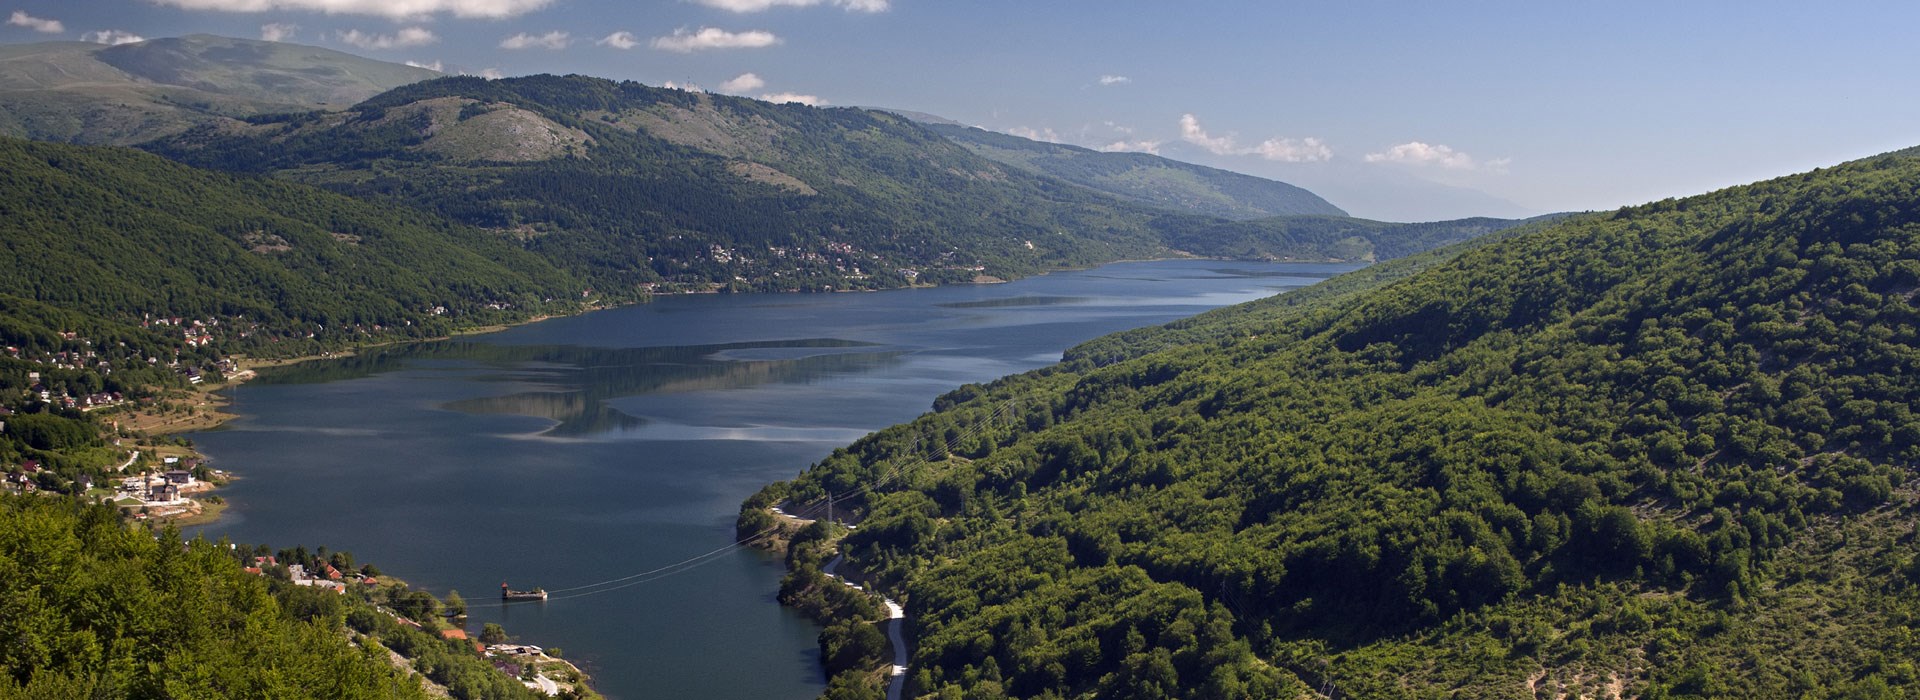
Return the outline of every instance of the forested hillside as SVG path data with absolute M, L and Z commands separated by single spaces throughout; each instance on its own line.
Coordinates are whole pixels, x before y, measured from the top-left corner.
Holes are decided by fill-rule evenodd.
M 1145 217 L 1082 189 L 999 167 L 897 116 L 854 109 L 817 109 L 574 76 L 539 76 L 505 80 L 449 78 L 398 88 L 341 114 L 205 129 L 151 147 L 158 152 L 200 166 L 269 172 L 364 197 L 387 197 L 518 238 L 529 249 L 608 288 L 647 285 L 699 289 L 715 284 L 773 291 L 897 287 L 913 282 L 965 282 L 982 273 L 1010 278 L 1056 267 L 1162 254 L 1166 251 L 1141 223 Z
M 910 693 L 949 697 L 1546 697 L 1904 697 L 1916 692 L 1920 593 L 1915 460 L 1920 458 L 1920 336 L 1920 159 L 1892 155 L 1705 195 L 1566 220 L 1461 252 L 1382 265 L 1304 292 L 1087 344 L 1056 367 L 952 392 L 921 419 L 874 434 L 748 502 L 741 527 L 757 531 L 769 503 L 801 508 L 830 492 L 858 524 L 841 551 L 907 607 L 914 639 Z
M 55 145 L 0 138 L 0 368 L 0 464 L 35 472 L 41 488 L 66 488 L 70 478 L 122 463 L 128 454 L 100 438 L 104 423 L 83 411 L 129 401 L 141 402 L 170 387 L 183 387 L 235 371 L 233 356 L 293 357 L 381 342 L 438 337 L 455 330 L 580 309 L 584 284 L 508 241 L 419 212 L 379 206 L 300 184 L 198 170 L 130 149 Z
M 156 152 L 198 166 L 272 174 L 365 198 L 403 203 L 494 231 L 604 289 L 786 291 L 883 288 L 1022 276 L 1057 268 L 1172 254 L 1344 259 L 1420 247 L 1418 241 L 1389 241 L 1395 231 L 1369 231 L 1325 240 L 1268 224 L 1225 229 L 1226 220 L 1152 208 L 986 159 L 897 114 L 848 108 L 821 109 L 573 76 L 505 79 L 447 78 L 404 86 L 343 112 L 260 118 L 206 127 L 146 146 Z M 1462 235 L 1485 231 L 1474 223 Z
M 226 350 L 278 354 L 341 346 L 358 340 L 439 336 L 453 327 L 516 319 L 578 299 L 583 288 L 570 276 L 498 237 L 408 210 L 382 207 L 299 184 L 198 170 L 133 150 L 56 145 L 0 138 L 0 294 L 33 301 L 0 316 L 0 341 L 32 353 L 70 349 L 64 331 L 101 341 L 139 325 L 173 340 L 148 352 L 199 349 L 191 321 Z
M 950 123 L 927 123 L 928 128 L 982 156 L 1005 165 L 1053 177 L 1144 204 L 1196 214 L 1237 220 L 1300 215 L 1344 217 L 1346 212 L 1309 191 L 1287 183 L 1176 161 L 1145 153 L 1107 153 L 1070 145 L 1042 142 Z

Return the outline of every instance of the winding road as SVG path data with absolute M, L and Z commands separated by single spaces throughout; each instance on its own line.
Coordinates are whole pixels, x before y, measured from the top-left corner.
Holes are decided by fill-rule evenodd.
M 902 697 L 908 665 L 908 653 L 903 631 L 905 614 L 903 607 L 888 597 L 881 596 L 889 614 L 888 633 L 894 656 L 887 693 L 887 700 L 898 700 Z M 822 573 L 856 590 L 865 591 L 863 587 L 848 580 L 834 573 L 844 557 L 837 555 L 822 568 Z

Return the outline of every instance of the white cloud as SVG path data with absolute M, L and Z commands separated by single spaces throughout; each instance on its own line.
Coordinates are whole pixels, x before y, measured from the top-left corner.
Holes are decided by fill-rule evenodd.
M 673 35 L 652 39 L 651 46 L 656 49 L 684 53 L 708 49 L 763 48 L 780 43 L 780 39 L 772 33 L 759 30 L 751 30 L 738 33 L 711 27 L 703 27 L 697 31 L 690 31 L 684 27 L 674 31 Z
M 1183 140 L 1201 147 L 1217 155 L 1229 155 L 1236 154 L 1238 150 L 1231 136 L 1215 137 L 1210 136 L 1201 126 L 1196 115 L 1189 113 L 1182 116 L 1180 120 L 1181 131 Z
M 489 68 L 474 72 L 463 72 L 464 75 L 476 76 L 491 80 L 497 80 L 505 77 L 503 72 L 496 68 Z
M 628 31 L 616 31 L 597 41 L 597 44 L 624 50 L 635 48 L 641 43 L 634 34 Z
M 775 103 L 796 103 L 811 106 L 821 106 L 829 103 L 813 95 L 801 94 L 787 92 L 762 94 L 760 99 Z
M 745 93 L 760 89 L 766 85 L 765 81 L 754 73 L 748 72 L 724 82 L 720 86 L 721 91 L 729 93 Z
M 430 63 L 419 62 L 411 60 L 403 62 L 408 66 L 430 70 L 436 72 L 445 72 L 444 67 L 442 62 L 437 60 Z
M 337 32 L 337 38 L 343 42 L 363 49 L 374 50 L 381 50 L 422 46 L 436 43 L 439 39 L 433 32 L 422 27 L 415 26 L 402 28 L 395 35 L 386 35 L 363 32 L 357 29 Z
M 705 92 L 704 88 L 696 84 L 688 83 L 680 83 L 672 80 L 668 80 L 661 86 L 667 89 L 680 90 L 690 92 Z
M 146 41 L 143 37 L 126 31 L 111 29 L 84 33 L 79 37 L 83 41 L 111 45 L 118 45 Z
M 1270 138 L 1253 147 L 1240 147 L 1232 135 L 1214 136 L 1205 131 L 1194 114 L 1189 113 L 1182 116 L 1180 122 L 1182 139 L 1199 146 L 1217 155 L 1257 155 L 1268 160 L 1288 162 L 1320 162 L 1330 160 L 1333 154 L 1332 149 L 1318 138 Z
M 1431 166 L 1459 170 L 1481 170 L 1495 172 L 1505 172 L 1512 159 L 1505 158 L 1482 162 L 1465 153 L 1442 144 L 1428 144 L 1417 140 L 1393 146 L 1382 152 L 1367 154 L 1363 160 L 1372 163 L 1397 163 L 1415 166 Z
M 1132 79 L 1126 76 L 1116 75 L 1103 75 L 1098 78 L 1099 85 L 1108 86 L 1131 83 Z
M 542 35 L 532 35 L 524 32 L 516 34 L 503 40 L 498 46 L 503 49 L 516 50 L 531 48 L 542 48 L 550 50 L 562 50 L 572 42 L 569 32 L 555 30 Z
M 261 26 L 261 39 L 265 41 L 279 42 L 288 40 L 294 37 L 299 28 L 297 24 L 285 23 L 270 23 Z
M 549 6 L 554 0 L 152 0 L 157 3 L 185 9 L 236 12 L 301 11 L 349 15 L 368 15 L 399 19 L 423 18 L 445 13 L 464 18 L 503 18 L 516 16 Z
M 808 7 L 826 4 L 847 10 L 872 13 L 885 11 L 890 8 L 890 0 L 695 0 L 699 4 L 736 13 L 752 13 L 765 11 L 775 7 Z
M 16 10 L 11 15 L 7 23 L 10 26 L 16 26 L 29 28 L 36 32 L 54 34 L 65 32 L 64 24 L 59 20 L 35 17 L 30 15 L 23 11 Z
M 1157 155 L 1163 142 L 1156 140 L 1144 140 L 1132 141 L 1121 140 L 1099 146 L 1096 149 L 1103 152 L 1140 152 Z
M 1332 159 L 1332 150 L 1319 139 L 1310 137 L 1301 139 L 1285 138 L 1274 138 L 1264 141 L 1252 150 L 1266 160 L 1286 162 L 1322 162 Z
M 1023 126 L 1017 126 L 1005 130 L 1008 134 L 1031 140 L 1052 143 L 1060 143 L 1061 140 L 1053 129 L 1047 128 L 1036 129 Z

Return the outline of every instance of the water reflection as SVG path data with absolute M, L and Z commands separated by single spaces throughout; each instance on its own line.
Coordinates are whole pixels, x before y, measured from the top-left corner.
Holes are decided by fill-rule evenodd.
M 1240 268 L 1211 268 L 1206 271 L 1219 276 L 1243 278 L 1297 277 L 1315 279 L 1328 279 L 1344 272 L 1344 270 L 1308 270 L 1286 269 L 1263 269 L 1259 270 Z
M 939 307 L 960 309 L 975 308 L 991 308 L 1064 305 L 1084 303 L 1090 300 L 1085 297 L 1027 295 L 1023 296 L 934 304 Z
M 870 343 L 833 339 L 801 340 L 636 348 L 599 348 L 561 345 L 533 346 L 467 342 L 430 342 L 382 348 L 330 362 L 304 364 L 266 370 L 257 382 L 264 385 L 322 383 L 371 376 L 407 368 L 459 370 L 478 365 L 494 371 L 470 379 L 538 388 L 508 394 L 462 399 L 441 404 L 442 408 L 472 414 L 505 414 L 543 418 L 554 422 L 540 437 L 573 438 L 638 430 L 647 422 L 609 405 L 609 401 L 637 395 L 723 390 L 778 383 L 810 383 L 828 376 L 868 372 L 898 363 L 906 351 Z

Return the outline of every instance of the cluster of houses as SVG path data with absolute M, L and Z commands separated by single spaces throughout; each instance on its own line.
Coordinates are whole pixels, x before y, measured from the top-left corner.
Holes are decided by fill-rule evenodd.
M 182 460 L 176 457 L 167 457 L 164 464 L 169 468 L 162 472 L 145 474 L 123 479 L 120 488 L 122 494 L 136 498 L 148 505 L 179 505 L 183 500 L 182 489 L 199 483 L 192 472 L 198 460 Z
M 121 404 L 126 398 L 119 392 L 106 392 L 54 395 L 53 389 L 44 382 L 41 373 L 37 371 L 27 372 L 28 394 L 48 403 L 64 408 L 82 410 Z M 103 360 L 101 370 L 103 374 L 112 372 L 107 362 Z M 3 415 L 11 415 L 11 409 L 0 408 L 6 411 Z
M 8 470 L 0 484 L 0 489 L 8 493 L 22 494 L 36 492 L 39 488 L 36 477 L 37 473 L 42 469 L 41 464 L 36 460 L 28 459 L 23 461 L 18 465 Z
M 128 348 L 123 341 L 118 349 L 104 348 L 108 353 L 94 348 L 95 342 L 70 331 L 59 333 L 61 339 L 80 344 L 85 349 L 37 351 L 14 346 L 4 346 L 5 356 L 64 370 L 95 370 L 106 376 L 113 372 L 115 351 L 123 363 L 145 361 L 149 366 L 161 363 L 160 357 L 145 356 L 137 348 Z M 185 345 L 189 347 L 205 347 L 216 343 L 215 328 L 222 324 L 218 319 L 186 319 L 178 317 L 154 318 L 150 316 L 139 325 L 148 328 L 171 326 L 179 328 Z M 238 370 L 231 360 L 221 360 L 219 370 L 228 373 Z M 167 364 L 181 372 L 178 359 Z M 39 381 L 38 373 L 30 373 L 30 381 Z M 239 336 L 246 337 L 249 333 L 243 330 Z M 35 388 L 36 394 L 45 388 Z M 186 368 L 198 372 L 200 368 Z M 246 324 L 256 328 L 258 324 Z M 78 400 L 86 397 L 74 397 Z
M 345 573 L 329 563 L 321 562 L 318 569 L 310 569 L 302 564 L 290 564 L 285 567 L 289 579 L 294 585 L 327 589 L 332 590 L 337 593 L 344 593 L 351 582 L 369 588 L 379 585 L 375 578 L 355 573 Z M 252 565 L 244 568 L 245 572 L 257 575 L 264 575 L 267 569 L 281 566 L 274 556 L 255 556 L 252 561 Z

